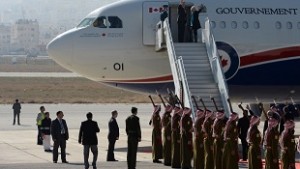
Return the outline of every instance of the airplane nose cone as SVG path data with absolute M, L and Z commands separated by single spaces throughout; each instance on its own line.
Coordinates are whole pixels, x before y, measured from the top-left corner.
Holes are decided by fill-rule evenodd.
M 51 41 L 47 46 L 47 51 L 49 56 L 56 61 L 62 64 L 66 64 L 72 58 L 73 52 L 73 39 L 70 35 L 66 34 L 67 35 L 60 35 Z

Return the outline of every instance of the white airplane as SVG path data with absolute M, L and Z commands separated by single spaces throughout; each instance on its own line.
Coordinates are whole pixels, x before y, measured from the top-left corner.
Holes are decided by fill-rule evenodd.
M 255 98 L 270 101 L 275 98 L 282 101 L 292 98 L 296 101 L 300 101 L 300 1 L 296 0 L 203 0 L 186 0 L 186 8 L 188 12 L 192 5 L 202 5 L 206 6 L 206 12 L 199 15 L 203 27 L 204 17 L 209 17 L 212 29 L 222 61 L 222 65 L 229 89 L 231 100 L 255 102 Z M 169 6 L 169 19 L 174 41 L 177 42 L 177 12 L 178 0 L 123 0 L 99 8 L 87 15 L 78 26 L 58 36 L 48 44 L 48 55 L 62 66 L 87 78 L 108 85 L 140 92 L 151 93 L 157 91 L 166 91 L 166 88 L 174 88 L 170 65 L 167 52 L 155 52 L 154 48 L 155 42 L 155 28 L 164 4 Z

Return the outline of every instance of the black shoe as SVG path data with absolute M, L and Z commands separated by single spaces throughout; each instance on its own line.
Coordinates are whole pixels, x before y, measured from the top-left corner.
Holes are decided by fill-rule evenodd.
M 162 163 L 162 162 L 156 159 L 157 160 L 153 160 L 153 163 Z
M 50 149 L 47 149 L 43 151 L 47 152 L 52 152 L 52 150 Z
M 53 161 L 53 163 L 57 163 L 57 161 Z
M 67 161 L 62 161 L 62 163 L 70 163 Z
M 112 160 L 110 159 L 106 161 L 114 162 L 117 162 L 119 160 L 113 159 Z
M 171 166 L 171 164 L 169 163 L 167 163 L 163 165 L 167 166 Z

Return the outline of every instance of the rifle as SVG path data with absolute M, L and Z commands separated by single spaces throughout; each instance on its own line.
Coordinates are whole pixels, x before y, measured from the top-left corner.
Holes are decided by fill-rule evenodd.
M 202 99 L 203 98 L 200 98 L 200 102 L 201 102 L 206 112 L 207 109 L 208 110 L 205 105 Z
M 260 100 L 256 97 L 255 96 L 256 101 L 261 112 L 262 113 L 263 113 L 267 121 L 268 118 L 267 113 L 264 108 L 263 105 L 263 103 L 259 101 Z
M 155 107 L 156 106 L 153 100 L 151 95 L 147 96 L 149 97 L 152 103 L 153 107 Z M 152 115 L 151 118 L 149 122 L 149 125 L 153 124 L 152 123 Z
M 197 109 L 200 110 L 200 109 L 197 103 L 195 96 L 191 96 L 194 102 Z
M 176 98 L 174 97 L 169 89 L 170 88 L 167 88 L 167 92 L 169 96 L 168 102 L 170 102 L 168 103 L 174 107 L 177 102 L 176 103 Z
M 180 99 L 179 99 L 177 95 L 174 95 L 177 101 L 181 106 L 183 109 L 184 107 L 184 106 Z
M 149 97 L 152 103 L 153 107 L 155 107 L 156 106 L 153 100 L 151 95 L 147 96 Z
M 297 108 L 296 104 L 293 99 L 294 98 L 290 97 L 292 103 L 296 111 L 297 111 L 298 108 Z
M 166 107 L 165 101 L 163 99 L 161 95 L 157 92 L 159 97 L 161 100 L 164 107 Z
M 275 105 L 276 107 L 277 105 L 276 99 L 277 100 L 278 99 L 274 98 L 273 101 Z
M 211 99 L 213 102 L 216 109 L 216 111 L 220 111 L 219 110 L 215 101 L 214 97 L 211 97 Z
M 231 114 L 232 112 L 233 114 L 233 110 L 230 99 L 228 98 L 227 100 L 230 107 Z
M 238 107 L 244 112 L 245 110 L 242 105 L 242 101 L 239 105 L 238 103 Z

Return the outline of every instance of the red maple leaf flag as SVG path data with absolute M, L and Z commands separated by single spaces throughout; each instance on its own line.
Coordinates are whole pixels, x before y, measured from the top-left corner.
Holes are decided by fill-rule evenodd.
M 228 65 L 228 60 L 222 58 L 224 57 L 220 56 L 222 67 L 224 67 Z

